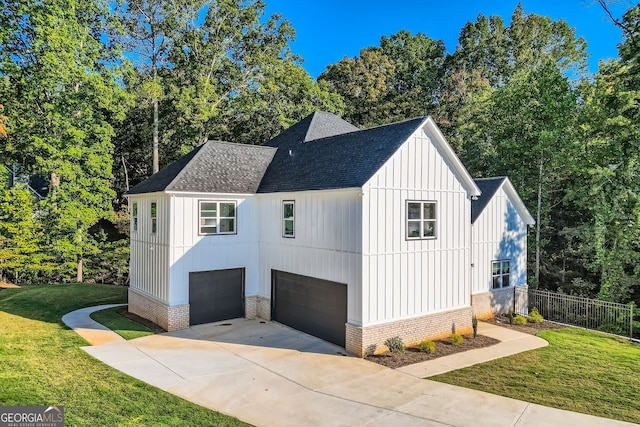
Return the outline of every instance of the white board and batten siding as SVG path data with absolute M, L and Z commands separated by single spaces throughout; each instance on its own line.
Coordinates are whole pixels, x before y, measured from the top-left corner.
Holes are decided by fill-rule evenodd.
M 259 214 L 255 195 L 170 193 L 169 197 L 171 214 L 174 219 L 171 234 L 171 243 L 169 258 L 171 287 L 169 297 L 170 305 L 189 304 L 189 273 L 194 272 L 224 269 L 245 268 L 245 286 L 247 295 L 255 295 L 257 291 L 257 248 L 255 243 L 258 232 L 258 227 L 255 219 Z M 201 201 L 236 202 L 236 234 L 201 235 L 199 225 L 200 205 Z
M 259 204 L 259 244 L 260 286 L 258 295 L 271 299 L 271 269 L 347 284 L 348 299 L 347 318 L 350 323 L 360 324 L 361 314 L 360 296 L 362 279 L 362 229 L 361 225 L 362 211 L 361 189 L 354 189 L 262 194 L 258 196 Z M 295 237 L 283 237 L 283 201 L 294 201 Z
M 138 227 L 135 231 L 132 218 L 130 228 L 131 251 L 130 256 L 130 265 L 135 266 L 130 272 L 130 286 L 141 293 L 168 304 L 169 300 L 170 230 L 169 197 L 164 193 L 158 193 L 138 194 L 129 196 L 129 206 L 130 212 L 133 216 L 133 203 L 137 204 Z M 152 234 L 151 204 L 156 202 L 156 232 Z
M 478 217 L 472 227 L 472 258 L 473 265 L 472 272 L 473 278 L 472 293 L 477 294 L 490 291 L 492 287 L 492 262 L 500 260 L 510 260 L 510 285 L 522 286 L 527 284 L 527 225 L 502 187 L 496 192 L 490 201 Z
M 420 316 L 468 306 L 470 302 L 470 198 L 459 178 L 423 129 L 418 129 L 408 140 L 363 187 L 363 261 L 362 322 L 364 326 L 388 321 Z M 436 201 L 436 239 L 408 240 L 406 234 L 406 204 L 407 200 Z

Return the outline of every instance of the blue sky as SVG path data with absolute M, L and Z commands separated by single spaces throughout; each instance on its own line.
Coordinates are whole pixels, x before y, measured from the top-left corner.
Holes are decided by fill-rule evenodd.
M 485 16 L 500 15 L 507 24 L 519 0 L 445 0 L 436 2 L 428 0 L 403 1 L 357 0 L 328 0 L 309 2 L 302 0 L 266 0 L 268 14 L 279 13 L 291 22 L 296 32 L 296 40 L 292 45 L 292 50 L 304 59 L 303 67 L 315 78 L 330 64 L 334 63 L 346 56 L 353 57 L 363 48 L 378 45 L 381 35 L 390 35 L 404 29 L 413 33 L 422 32 L 434 39 L 443 39 L 448 52 L 455 51 L 459 31 L 466 22 L 475 20 L 480 12 Z M 613 24 L 600 6 L 593 0 L 522 0 L 524 11 L 551 17 L 553 19 L 563 19 L 576 29 L 577 35 L 586 39 L 590 56 L 589 67 L 591 72 L 597 71 L 599 60 L 617 57 L 617 45 L 621 40 L 621 31 Z M 634 2 L 623 0 L 612 8 L 615 16 L 620 17 Z

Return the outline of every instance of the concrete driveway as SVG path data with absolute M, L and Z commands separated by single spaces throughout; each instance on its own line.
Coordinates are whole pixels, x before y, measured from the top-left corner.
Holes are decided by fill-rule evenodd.
M 89 354 L 134 377 L 201 405 L 259 426 L 392 426 L 405 425 L 436 426 L 608 426 L 631 424 L 555 409 L 422 379 L 357 358 L 344 356 L 344 349 L 274 322 L 241 319 L 196 326 L 187 330 L 145 337 L 129 341 L 115 339 L 102 345 L 84 348 Z M 82 327 L 91 330 L 90 322 L 85 322 Z

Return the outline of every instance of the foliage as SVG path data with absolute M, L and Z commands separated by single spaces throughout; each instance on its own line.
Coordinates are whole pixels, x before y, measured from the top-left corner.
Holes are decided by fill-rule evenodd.
M 393 353 L 404 353 L 405 349 L 405 345 L 401 338 L 398 336 L 394 336 L 396 337 L 389 338 L 385 341 L 384 345 L 388 347 L 390 352 Z
M 527 318 L 521 315 L 516 315 L 513 317 L 513 321 L 512 324 L 515 325 L 526 325 L 527 323 Z
M 123 117 L 128 98 L 122 86 L 117 83 L 119 72 L 117 53 L 101 40 L 100 33 L 109 33 L 112 28 L 108 4 L 101 1 L 77 0 L 47 0 L 37 3 L 19 0 L 5 3 L 3 24 L 12 29 L 0 50 L 0 73 L 9 83 L 1 99 L 12 127 L 0 149 L 0 156 L 7 162 L 21 165 L 27 171 L 49 177 L 50 187 L 48 197 L 38 205 L 40 218 L 47 232 L 41 246 L 48 248 L 48 254 L 58 267 L 54 275 L 55 279 L 70 280 L 73 276 L 80 281 L 83 277 L 83 259 L 96 251 L 88 235 L 90 227 L 102 219 L 109 219 L 112 214 L 111 203 L 113 192 L 110 187 L 113 126 Z
M 472 323 L 473 333 L 473 337 L 476 338 L 477 336 L 478 320 L 476 314 L 472 315 Z
M 463 343 L 464 341 L 464 337 L 461 335 L 456 333 L 452 333 L 449 337 L 451 344 L 455 345 L 459 345 Z
M 564 328 L 539 332 L 539 336 L 549 342 L 548 346 L 531 351 L 439 375 L 430 379 L 556 408 L 636 423 L 640 423 L 640 377 L 635 375 L 640 354 L 640 346 L 627 340 L 577 328 Z
M 423 352 L 431 354 L 435 353 L 436 345 L 435 341 L 429 340 L 424 340 L 420 342 L 418 347 L 421 352 Z
M 98 362 L 80 348 L 87 344 L 80 336 L 62 324 L 61 317 L 68 312 L 84 307 L 105 304 L 126 302 L 128 288 L 102 285 L 73 284 L 69 285 L 35 286 L 0 291 L 0 322 L 3 326 L 0 344 L 2 359 L 0 366 L 0 387 L 3 405 L 32 405 L 36 402 L 54 402 L 65 407 L 65 420 L 67 425 L 88 426 L 109 425 L 242 426 L 246 425 L 238 420 L 212 411 L 160 390 Z
M 533 309 L 529 311 L 528 315 L 525 320 L 531 323 L 540 323 L 544 321 L 544 319 L 542 315 L 541 315 L 536 307 L 533 308 Z

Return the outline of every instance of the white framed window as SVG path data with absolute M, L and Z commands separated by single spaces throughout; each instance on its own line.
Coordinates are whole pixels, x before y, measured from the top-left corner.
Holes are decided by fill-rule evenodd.
M 150 211 L 151 219 L 151 233 L 154 234 L 157 232 L 157 203 L 155 202 L 151 202 L 151 207 Z
M 236 201 L 199 201 L 199 235 L 236 234 Z
M 437 226 L 436 213 L 436 201 L 414 201 L 408 200 L 406 203 L 406 233 L 407 239 L 435 239 L 436 237 Z
M 132 211 L 131 218 L 132 230 L 137 232 L 138 228 L 138 206 L 137 202 L 133 202 L 132 205 Z
M 509 287 L 510 283 L 510 260 L 500 260 L 498 261 L 492 261 L 492 289 L 499 289 Z
M 295 201 L 290 200 L 286 201 L 283 201 L 283 237 L 291 238 L 295 238 Z

